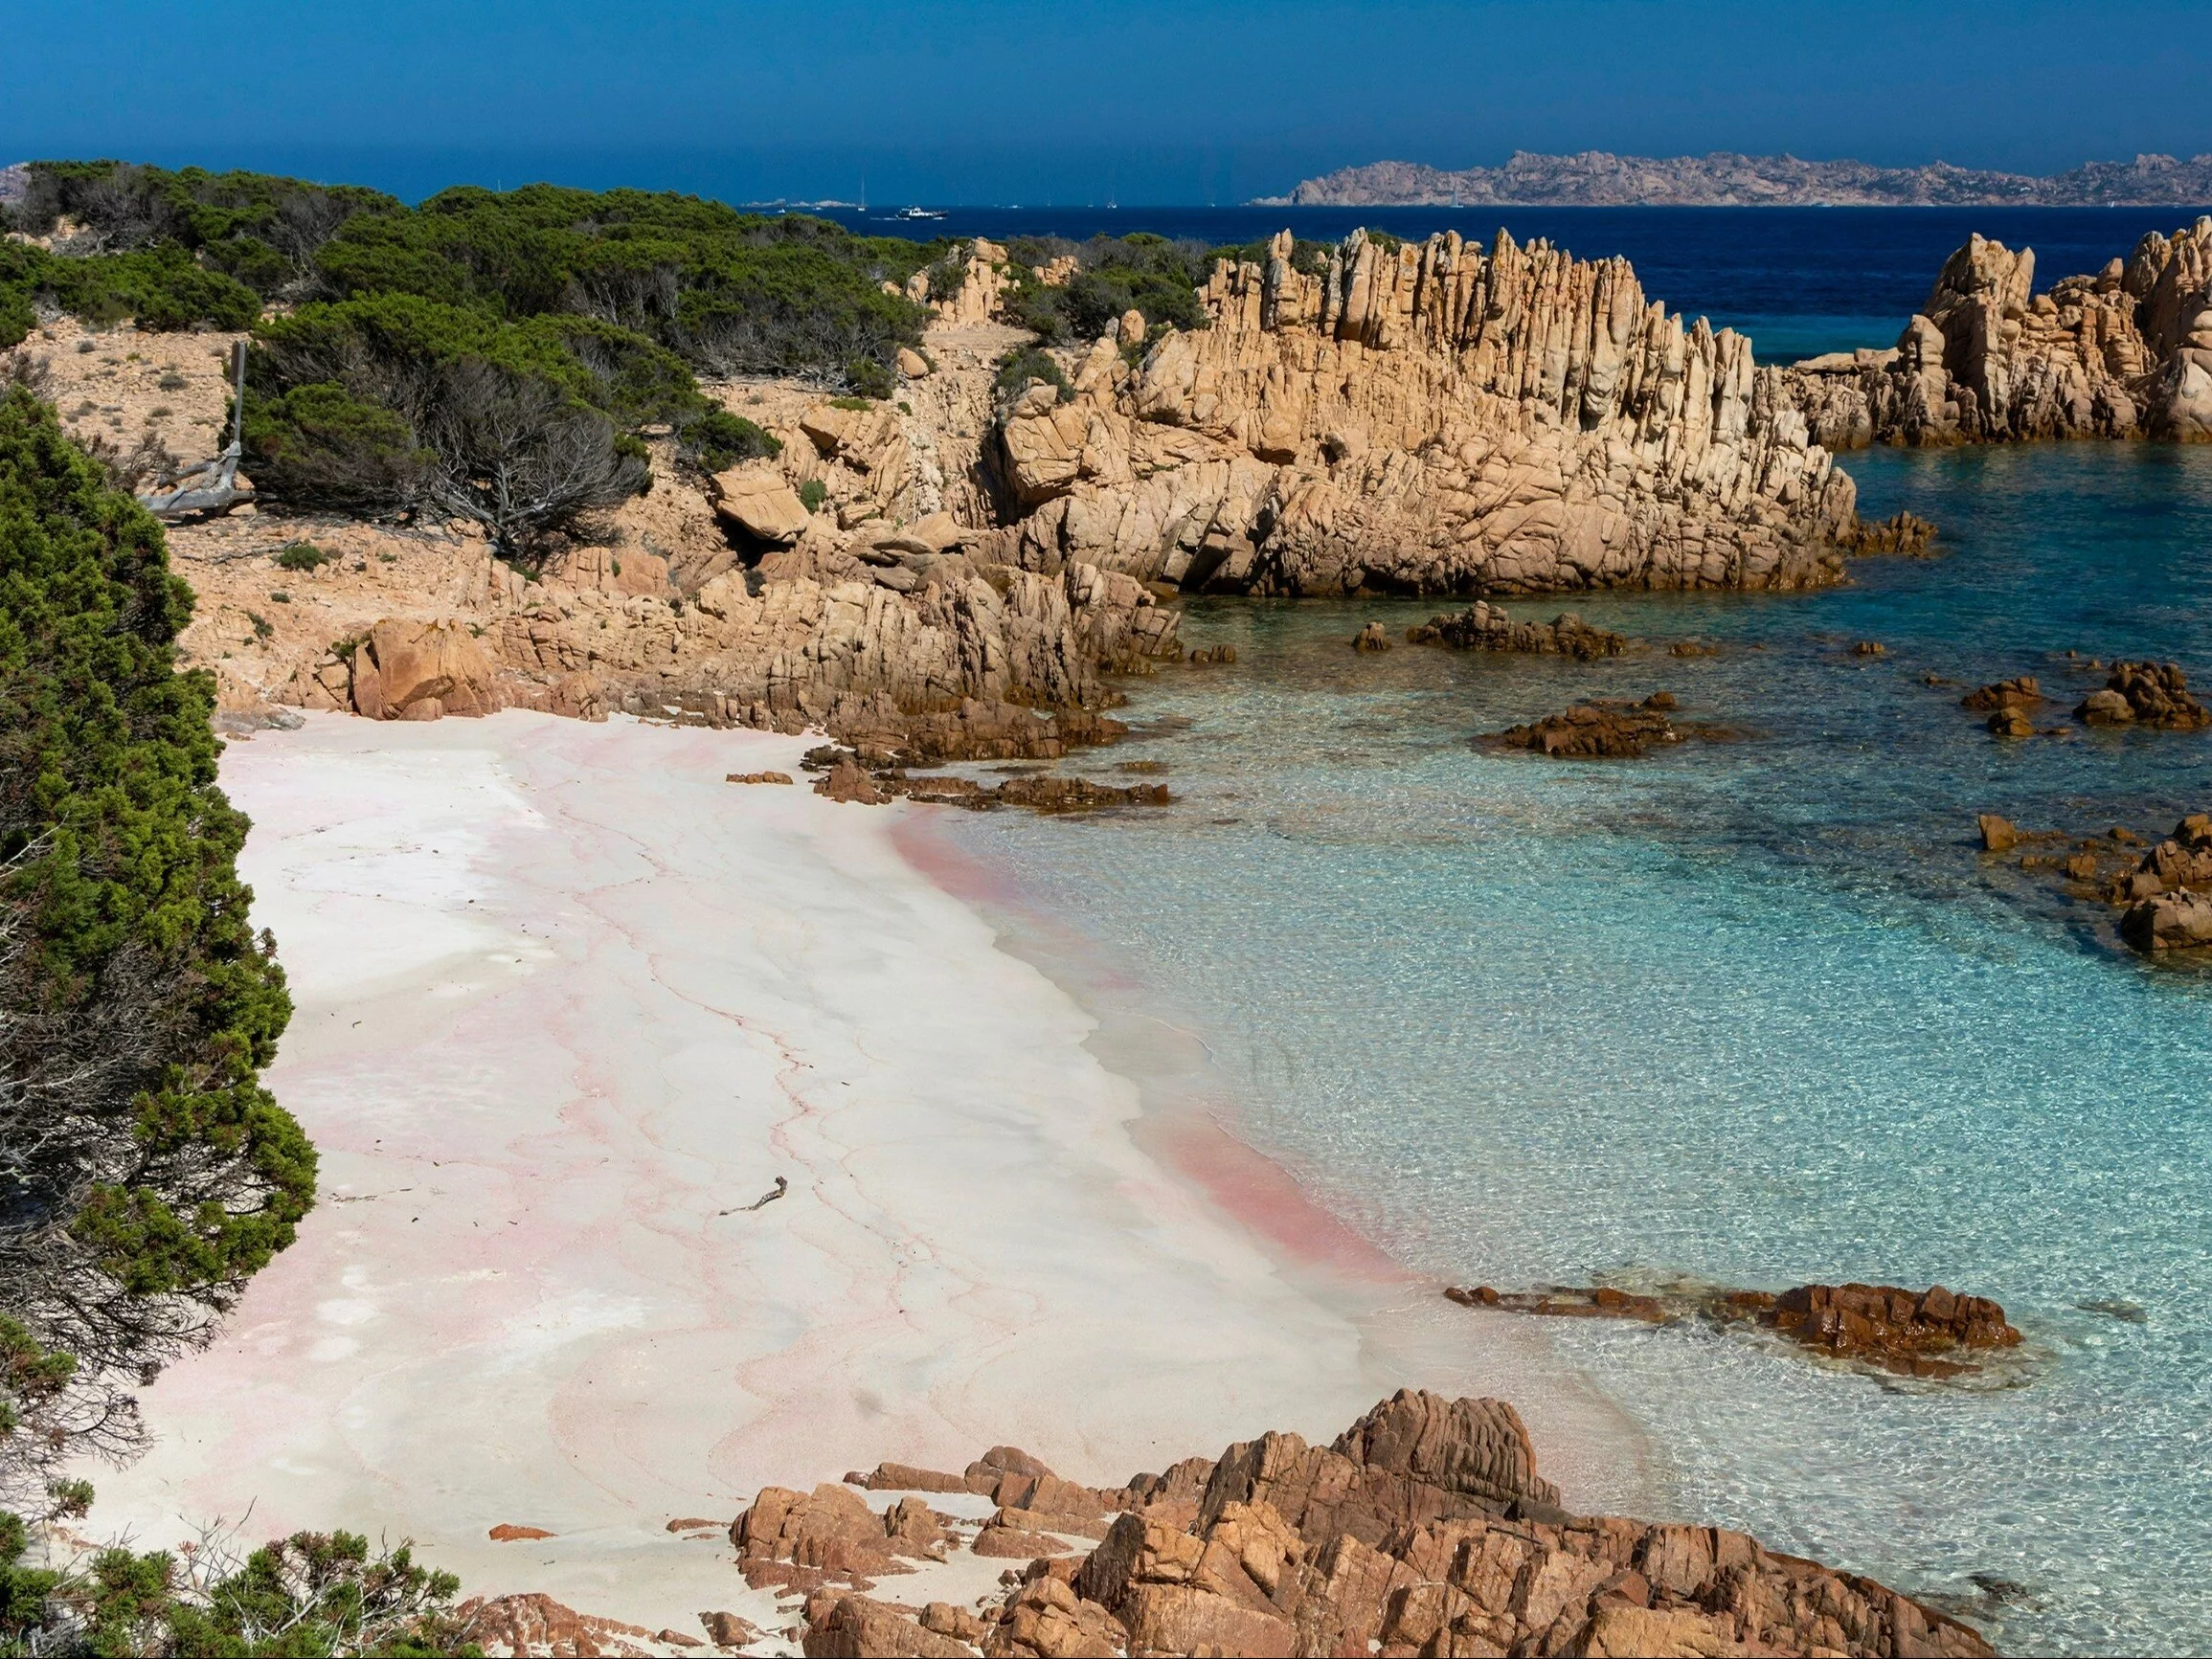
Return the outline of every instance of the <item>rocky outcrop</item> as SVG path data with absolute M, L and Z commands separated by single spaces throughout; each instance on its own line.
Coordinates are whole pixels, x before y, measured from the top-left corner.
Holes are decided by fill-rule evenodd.
M 1039 384 L 1003 412 L 991 455 L 1016 523 L 999 532 L 998 558 L 1042 571 L 1077 559 L 1184 588 L 1277 594 L 1545 592 L 1604 587 L 1796 589 L 1839 579 L 1835 536 L 1854 522 L 1854 488 L 1753 362 L 1748 339 L 1683 321 L 1646 300 L 1625 260 L 1582 261 L 1541 241 L 1523 247 L 1501 233 L 1490 252 L 1448 235 L 1390 248 L 1353 232 L 1320 275 L 1295 270 L 1286 231 L 1264 262 L 1219 262 L 1202 295 L 1211 326 L 1163 335 L 1134 369 L 1108 336 L 1077 365 L 1071 399 Z
M 2212 439 L 2212 216 L 2171 235 L 2147 234 L 2125 262 L 2116 258 L 2095 276 L 2066 276 L 2042 296 L 2034 293 L 2035 256 L 1975 235 L 1948 260 L 1921 312 L 1911 319 L 1894 348 L 1830 354 L 1779 372 L 1778 396 L 1802 412 L 1815 439 L 1831 450 L 1879 443 L 1928 444 L 2095 437 L 2146 437 L 2183 441 Z
M 1978 1356 L 2020 1345 L 2021 1334 L 2007 1322 L 2001 1306 L 1985 1298 L 1958 1295 L 1938 1285 L 1919 1293 L 1896 1287 L 1803 1285 L 1780 1293 L 1701 1288 L 1635 1294 L 1611 1287 L 1504 1293 L 1486 1286 L 1447 1289 L 1446 1296 L 1463 1305 L 1542 1316 L 1617 1318 L 1660 1325 L 1692 1318 L 1720 1325 L 1752 1325 L 1777 1333 L 1800 1346 L 1874 1370 L 1928 1378 L 1952 1378 L 1979 1370 Z
M 2076 717 L 2092 726 L 2138 725 L 2168 729 L 2199 729 L 2212 724 L 2212 713 L 2188 692 L 2186 675 L 2177 662 L 2119 661 L 2114 663 L 2105 687 L 2089 694 L 2075 710 Z
M 580 1612 L 538 1592 L 469 1600 L 456 1609 L 461 1641 L 473 1644 L 487 1654 L 504 1656 L 602 1655 L 609 1659 L 636 1659 L 668 1651 L 672 1645 L 662 1638 L 664 1633 Z
M 1087 1557 L 1035 1559 L 976 1612 L 934 1602 L 919 1612 L 828 1588 L 808 1599 L 802 1646 L 806 1654 L 1163 1655 L 1313 1655 L 1417 1653 L 1921 1655 L 1964 1659 L 1992 1651 L 1972 1628 L 1874 1581 L 1766 1550 L 1755 1538 L 1723 1529 L 1570 1515 L 1537 1473 L 1525 1430 L 1509 1405 L 1402 1390 L 1324 1448 L 1273 1433 L 1179 1466 L 1171 1478 L 1141 1474 L 1111 1493 L 1113 1523 Z M 1036 1472 L 990 1469 L 994 1485 L 1058 1480 L 1039 1465 Z M 1198 1497 L 1158 1496 L 1168 1484 Z
M 1461 614 L 1433 617 L 1428 623 L 1409 628 L 1406 637 L 1410 642 L 1445 645 L 1456 649 L 1539 654 L 1556 654 L 1586 660 L 1621 655 L 1628 643 L 1622 635 L 1585 624 L 1575 613 L 1563 613 L 1548 623 L 1514 620 L 1503 609 L 1479 600 Z
M 1654 748 L 1679 743 L 1682 736 L 1663 711 L 1673 707 L 1675 700 L 1667 693 L 1656 693 L 1639 705 L 1598 702 L 1575 705 L 1563 712 L 1490 735 L 1485 741 L 1498 747 L 1526 750 L 1556 759 L 1640 758 Z
M 504 706 L 490 663 L 476 639 L 460 624 L 442 621 L 426 623 L 390 619 L 378 622 L 351 650 L 346 661 L 346 693 L 354 711 L 372 719 L 429 720 L 446 715 L 483 716 Z

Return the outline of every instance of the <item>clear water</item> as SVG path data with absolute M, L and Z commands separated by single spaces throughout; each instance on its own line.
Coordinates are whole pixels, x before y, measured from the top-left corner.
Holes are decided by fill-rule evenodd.
M 2000 744 L 1956 704 L 1962 685 L 2035 671 L 2065 707 L 2100 679 L 2059 654 L 2172 656 L 2212 680 L 2212 452 L 2091 445 L 1850 459 L 1870 513 L 1908 505 L 1944 527 L 1945 557 L 1858 563 L 1854 587 L 1811 596 L 1591 596 L 1582 614 L 1658 647 L 1593 666 L 1411 648 L 1362 658 L 1345 641 L 1370 614 L 1397 631 L 1431 603 L 1193 603 L 1186 635 L 1236 644 L 1235 669 L 1168 671 L 1131 686 L 1140 740 L 1087 763 L 1162 759 L 1182 800 L 1165 814 L 1090 822 L 959 816 L 951 829 L 1196 1026 L 1217 1052 L 1242 1132 L 1407 1264 L 1455 1281 L 1509 1285 L 1669 1276 L 1762 1287 L 1848 1279 L 1951 1286 L 2001 1299 L 2032 1346 L 2008 1386 L 1884 1384 L 1732 1335 L 1573 1325 L 1556 1338 L 1651 1435 L 1668 1465 L 1672 1507 L 1946 1601 L 2013 1651 L 2212 1651 L 2212 975 L 2147 966 L 2112 945 L 2110 913 L 1985 863 L 1972 839 L 1975 814 L 1996 809 L 2026 825 L 2154 830 L 2212 802 L 2212 737 L 2150 731 Z M 1591 696 L 1663 689 L 1750 736 L 1628 763 L 1579 765 L 1476 751 L 1467 737 Z M 1668 641 L 1718 640 L 1720 656 L 1674 659 Z

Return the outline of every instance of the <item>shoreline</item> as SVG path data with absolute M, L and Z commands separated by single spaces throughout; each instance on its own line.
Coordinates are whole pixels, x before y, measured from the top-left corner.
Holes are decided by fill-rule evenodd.
M 290 973 L 298 1010 L 268 1079 L 323 1151 L 322 1196 L 294 1246 L 254 1282 L 210 1349 L 176 1363 L 142 1397 L 155 1445 L 126 1469 L 90 1468 L 101 1495 L 78 1535 L 163 1548 L 212 1519 L 241 1523 L 240 1543 L 305 1527 L 407 1538 L 475 1595 L 541 1590 L 590 1613 L 681 1630 L 712 1607 L 768 1622 L 768 1598 L 743 1587 L 726 1544 L 669 1536 L 670 1517 L 734 1514 L 758 1488 L 888 1460 L 952 1466 L 1011 1440 L 1075 1480 L 1108 1481 L 1274 1428 L 1326 1438 L 1400 1385 L 1502 1395 L 1544 1419 L 1520 1335 L 1470 1318 L 1296 1198 L 1295 1182 L 1224 1135 L 1150 1128 L 1139 1086 L 1104 1064 L 1098 1020 L 897 845 L 914 810 L 845 808 L 804 790 L 725 785 L 723 773 L 791 767 L 807 739 L 505 713 L 484 722 L 382 725 L 330 716 L 231 749 L 223 782 L 257 823 L 241 865 Z M 1604 1463 L 1538 1427 L 1546 1468 L 1580 1498 Z M 553 1539 L 496 1545 L 485 1534 L 499 1523 L 547 1528 Z M 1270 1249 L 1320 1228 L 1329 1247 L 1304 1261 Z M 781 1173 L 785 1201 L 745 1209 Z
M 1445 1282 L 1407 1267 L 1312 1196 L 1284 1165 L 1238 1133 L 1233 1098 L 1202 1037 L 1142 1005 L 1145 986 L 1099 954 L 1098 947 L 1003 880 L 981 858 L 955 843 L 946 808 L 901 815 L 891 838 L 906 861 L 994 927 L 998 949 L 1038 971 L 1095 1023 L 1083 1045 L 1137 1090 L 1141 1110 L 1129 1129 L 1134 1143 L 1254 1239 L 1286 1275 L 1360 1321 L 1368 1341 L 1417 1365 L 1458 1365 L 1470 1380 L 1461 1393 L 1494 1395 L 1512 1402 L 1527 1423 L 1543 1471 L 1582 1513 L 1655 1516 L 1675 1514 L 1665 1450 L 1585 1372 L 1564 1357 L 1539 1322 L 1471 1314 L 1443 1296 Z

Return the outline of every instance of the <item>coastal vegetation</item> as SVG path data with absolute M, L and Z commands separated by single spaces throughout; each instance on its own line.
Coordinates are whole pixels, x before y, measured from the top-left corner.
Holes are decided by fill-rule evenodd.
M 177 171 L 103 162 L 35 165 L 9 227 L 52 243 L 0 243 L 0 346 L 20 341 L 42 304 L 100 322 L 135 314 L 144 327 L 254 327 L 246 444 L 258 485 L 276 504 L 379 514 L 429 510 L 480 523 L 503 554 L 527 559 L 553 533 L 642 488 L 649 478 L 643 431 L 672 431 L 685 457 L 724 463 L 768 452 L 756 427 L 750 435 L 699 392 L 695 375 L 775 374 L 809 378 L 877 398 L 891 394 L 896 351 L 918 343 L 926 310 L 902 293 L 906 280 L 947 250 L 896 237 L 857 237 L 824 219 L 747 213 L 670 192 L 454 189 L 413 208 L 378 192 L 257 174 Z M 266 300 L 292 307 L 260 322 Z
M 299 1535 L 238 1557 L 220 1537 L 183 1555 L 111 1547 L 66 1570 L 30 1566 L 26 1520 L 82 1514 L 92 1487 L 61 1472 L 71 1458 L 127 1455 L 140 1440 L 133 1390 L 206 1334 L 249 1277 L 287 1245 L 314 1196 L 315 1151 L 259 1080 L 292 1012 L 271 937 L 253 934 L 235 861 L 248 825 L 216 787 L 210 676 L 176 671 L 173 649 L 192 600 L 169 569 L 161 527 L 62 436 L 53 412 L 17 386 L 0 400 L 0 1651 L 240 1654 L 456 1652 L 455 1580 L 350 1535 Z

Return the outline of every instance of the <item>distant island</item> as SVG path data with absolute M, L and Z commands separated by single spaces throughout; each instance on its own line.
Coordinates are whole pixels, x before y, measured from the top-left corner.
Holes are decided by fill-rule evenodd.
M 2139 155 L 2131 162 L 2094 162 L 2047 177 L 1961 168 L 1940 162 L 1919 168 L 1885 168 L 1851 160 L 1814 162 L 1793 157 L 1714 152 L 1699 157 L 1649 158 L 1591 151 L 1566 156 L 1516 151 L 1502 167 L 1450 170 L 1414 163 L 1383 160 L 1301 181 L 1288 195 L 1254 198 L 1254 206 L 2189 206 L 2212 203 L 2212 152 L 2183 162 L 2165 155 Z

